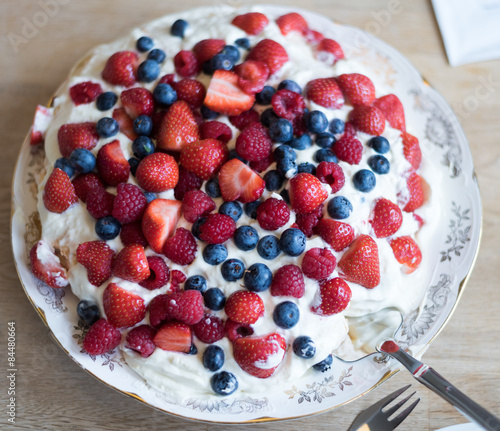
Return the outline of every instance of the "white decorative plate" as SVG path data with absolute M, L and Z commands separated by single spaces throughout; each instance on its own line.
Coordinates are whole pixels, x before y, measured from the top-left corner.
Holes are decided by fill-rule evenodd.
M 22 146 L 13 181 L 12 243 L 19 276 L 28 297 L 56 340 L 71 358 L 93 376 L 117 390 L 163 411 L 190 419 L 224 423 L 242 423 L 294 418 L 323 412 L 342 405 L 357 398 L 383 382 L 397 371 L 397 366 L 383 355 L 374 354 L 352 363 L 345 363 L 335 358 L 333 369 L 326 373 L 310 373 L 300 380 L 291 383 L 281 392 L 250 397 L 246 396 L 213 397 L 209 400 L 193 398 L 181 403 L 158 392 L 150 387 L 136 374 L 128 368 L 120 354 L 115 352 L 95 357 L 82 352 L 81 345 L 84 329 L 78 325 L 76 311 L 77 299 L 70 291 L 52 289 L 33 277 L 28 264 L 28 255 L 31 245 L 40 237 L 40 223 L 36 208 L 36 185 L 33 174 L 43 168 L 44 153 L 40 148 L 31 148 L 27 138 Z M 342 45 L 347 57 L 359 57 L 375 73 L 384 78 L 388 87 L 400 97 L 406 109 L 407 120 L 413 134 L 419 137 L 424 157 L 441 175 L 440 190 L 442 209 L 438 234 L 433 240 L 436 259 L 434 271 L 421 309 L 405 317 L 402 329 L 398 334 L 399 341 L 418 355 L 424 352 L 449 319 L 460 297 L 473 265 L 480 241 L 482 213 L 479 193 L 468 143 L 456 117 L 444 99 L 424 81 L 416 69 L 398 52 L 383 42 L 358 29 L 333 23 L 329 19 L 305 10 L 298 10 L 310 22 L 314 22 L 315 29 L 336 40 Z M 269 5 L 269 10 L 282 14 L 293 10 Z

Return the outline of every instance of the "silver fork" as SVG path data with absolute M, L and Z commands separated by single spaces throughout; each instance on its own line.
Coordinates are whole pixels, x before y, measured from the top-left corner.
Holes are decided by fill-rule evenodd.
M 389 431 L 393 430 L 400 425 L 416 406 L 420 400 L 420 398 L 417 399 L 404 410 L 395 417 L 390 419 L 392 415 L 410 399 L 416 393 L 414 392 L 387 410 L 383 410 L 386 406 L 408 389 L 412 385 L 408 385 L 401 388 L 377 402 L 359 414 L 354 421 L 348 431 Z

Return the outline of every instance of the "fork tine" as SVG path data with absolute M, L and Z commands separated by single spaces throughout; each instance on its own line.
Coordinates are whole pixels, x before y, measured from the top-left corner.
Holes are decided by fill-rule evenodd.
M 390 422 L 394 428 L 393 429 L 399 426 L 413 410 L 419 402 L 421 398 L 418 398 L 409 406 L 397 416 L 392 420 Z
M 372 406 L 369 408 L 375 410 L 380 410 L 390 403 L 411 386 L 411 384 L 408 384 L 408 385 L 401 388 L 392 393 L 380 400 Z
M 417 392 L 414 392 L 390 408 L 385 411 L 384 413 L 389 417 L 394 413 L 404 404 Z

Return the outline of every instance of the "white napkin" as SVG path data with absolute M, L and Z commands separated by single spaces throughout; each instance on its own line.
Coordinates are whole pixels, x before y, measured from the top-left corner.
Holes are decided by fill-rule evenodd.
M 432 0 L 433 5 L 446 50 L 449 62 L 453 66 L 469 63 L 500 58 L 500 0 Z

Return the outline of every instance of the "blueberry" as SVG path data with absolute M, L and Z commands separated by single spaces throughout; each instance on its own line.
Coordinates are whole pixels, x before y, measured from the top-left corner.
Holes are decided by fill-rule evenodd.
M 244 211 L 247 216 L 253 219 L 257 219 L 257 209 L 258 207 L 262 202 L 258 200 L 244 204 Z
M 278 90 L 285 89 L 299 94 L 303 93 L 301 88 L 295 81 L 291 80 L 283 80 L 278 86 Z
M 154 44 L 153 40 L 149 37 L 145 36 L 143 36 L 138 39 L 136 43 L 136 47 L 139 52 L 146 52 L 150 50 L 151 50 L 154 45 Z
M 147 59 L 138 66 L 137 73 L 137 78 L 139 82 L 144 82 L 148 83 L 153 81 L 157 79 L 160 73 L 160 66 L 157 62 L 153 60 Z
M 203 296 L 206 307 L 214 311 L 219 311 L 223 309 L 226 303 L 226 299 L 224 294 L 221 289 L 214 287 L 216 288 L 210 288 L 204 292 Z
M 220 114 L 216 112 L 211 110 L 207 107 L 204 105 L 202 105 L 202 106 L 200 109 L 202 116 L 205 120 L 212 120 L 218 117 Z
M 247 38 L 239 38 L 234 41 L 235 45 L 241 48 L 245 49 L 249 49 L 250 47 L 250 40 Z
M 97 220 L 95 226 L 95 230 L 98 236 L 103 240 L 112 240 L 118 236 L 121 228 L 121 224 L 117 220 L 111 216 L 106 216 Z
M 352 211 L 353 211 L 353 207 L 350 201 L 346 197 L 342 196 L 336 196 L 330 200 L 327 205 L 327 211 L 331 218 L 340 220 L 348 218 Z
M 390 162 L 384 156 L 380 155 L 374 155 L 369 158 L 367 162 L 371 169 L 376 173 L 381 175 L 383 174 L 387 174 L 390 170 Z
M 205 190 L 208 196 L 212 198 L 217 198 L 221 196 L 220 188 L 219 185 L 218 181 L 215 177 L 214 179 L 210 179 L 206 184 L 205 186 Z
M 97 123 L 96 130 L 100 137 L 106 138 L 114 136 L 119 132 L 119 125 L 117 121 L 112 118 L 108 117 L 103 117 Z
M 316 168 L 313 164 L 306 162 L 298 165 L 298 173 L 308 173 L 314 175 L 316 174 Z
M 300 316 L 300 312 L 298 306 L 294 303 L 290 301 L 285 301 L 278 304 L 275 308 L 273 312 L 273 319 L 276 325 L 281 328 L 285 329 L 289 329 L 295 326 L 299 320 Z
M 220 244 L 209 244 L 204 248 L 203 253 L 203 258 L 208 264 L 213 265 L 217 265 L 221 263 L 227 259 L 228 253 L 227 249 L 224 245 Z
M 57 159 L 54 165 L 54 168 L 58 168 L 65 172 L 70 178 L 74 175 L 75 171 L 69 160 L 63 157 Z
M 307 359 L 311 358 L 315 355 L 316 351 L 316 347 L 314 341 L 308 336 L 298 336 L 294 341 L 292 346 L 293 348 L 293 352 L 298 356 L 302 358 Z
M 261 238 L 258 243 L 257 248 L 258 253 L 263 259 L 270 260 L 274 259 L 281 253 L 281 249 L 279 243 L 279 239 L 273 235 L 268 235 Z
M 269 191 L 276 191 L 282 188 L 284 180 L 285 179 L 283 175 L 276 170 L 269 170 L 264 176 L 264 180 L 266 184 L 266 189 Z
M 197 347 L 195 346 L 197 345 L 192 344 L 190 348 L 190 352 L 189 350 L 188 354 L 193 355 L 197 355 L 198 351 Z
M 133 176 L 135 176 L 137 168 L 140 162 L 137 158 L 131 157 L 133 158 L 128 159 L 128 162 L 130 166 L 130 171 Z
M 365 169 L 361 169 L 354 174 L 352 179 L 354 187 L 358 190 L 362 192 L 370 192 L 375 187 L 376 183 L 376 178 L 373 172 L 369 170 Z
M 270 105 L 271 103 L 272 96 L 274 95 L 276 91 L 274 87 L 270 86 L 264 86 L 264 88 L 260 92 L 255 94 L 256 103 L 260 105 Z
M 159 49 L 154 49 L 150 51 L 147 57 L 147 59 L 154 61 L 160 64 L 164 62 L 166 58 L 166 54 L 163 50 Z
M 335 136 L 331 133 L 327 132 L 323 132 L 316 135 L 315 144 L 322 148 L 331 148 L 336 141 L 336 140 Z
M 321 372 L 325 372 L 329 370 L 333 361 L 333 356 L 330 354 L 323 360 L 313 365 L 314 369 Z
M 285 202 L 290 205 L 290 198 L 289 193 L 287 189 L 283 189 L 280 193 L 280 194 Z
M 234 65 L 240 58 L 240 54 L 239 49 L 232 45 L 226 45 L 219 54 L 225 55 L 229 57 Z
M 376 136 L 376 137 L 371 138 L 367 143 L 368 146 L 372 148 L 376 152 L 380 154 L 384 154 L 388 152 L 390 149 L 390 144 L 388 140 L 384 137 L 380 136 Z
M 283 118 L 279 118 L 279 119 L 271 123 L 269 127 L 269 136 L 274 142 L 278 142 L 283 143 L 289 141 L 293 136 L 293 127 L 290 121 Z
M 329 129 L 332 134 L 341 134 L 343 133 L 345 128 L 345 122 L 337 118 L 332 120 L 329 126 Z
M 221 272 L 224 279 L 229 282 L 236 281 L 242 278 L 245 270 L 245 265 L 241 260 L 232 258 L 225 261 L 221 266 Z
M 156 102 L 161 106 L 169 106 L 174 103 L 177 99 L 177 94 L 175 90 L 168 84 L 164 83 L 159 83 L 153 91 L 153 97 Z
M 148 136 L 151 134 L 153 127 L 153 123 L 152 118 L 146 115 L 140 115 L 134 120 L 133 125 L 133 129 L 136 134 L 144 136 Z
M 151 201 L 156 200 L 157 196 L 155 193 L 151 192 L 144 192 L 144 196 L 146 197 L 148 205 Z
M 205 278 L 201 275 L 196 275 L 189 277 L 185 282 L 184 286 L 184 290 L 197 290 L 203 293 L 207 290 L 207 282 Z
M 229 152 L 229 160 L 235 159 L 235 158 L 241 161 L 246 164 L 249 162 L 243 158 L 239 155 L 235 149 L 234 149 Z
M 298 170 L 297 163 L 293 160 L 286 158 L 284 159 L 278 160 L 277 165 L 277 169 L 282 175 L 288 177 L 286 178 L 291 178 L 297 174 Z
M 141 160 L 145 157 L 155 152 L 155 147 L 153 141 L 149 137 L 145 136 L 140 136 L 134 140 L 132 144 L 132 150 L 134 155 L 137 159 Z
M 244 273 L 244 284 L 246 288 L 250 291 L 255 292 L 262 292 L 266 290 L 270 287 L 272 280 L 272 273 L 268 266 L 262 263 L 255 263 L 250 266 Z
M 92 152 L 87 149 L 83 148 L 77 148 L 72 152 L 70 156 L 69 161 L 72 167 L 76 170 L 82 173 L 89 173 L 95 168 L 96 164 L 96 158 Z
M 87 326 L 91 326 L 100 318 L 100 314 L 98 306 L 94 303 L 87 300 L 81 300 L 77 306 L 77 313 L 79 317 L 83 322 Z
M 231 394 L 237 390 L 238 386 L 238 382 L 236 377 L 231 372 L 222 371 L 221 372 L 214 374 L 211 379 L 210 382 L 212 389 L 216 394 L 226 396 Z
M 210 371 L 214 372 L 220 369 L 224 365 L 225 357 L 224 350 L 220 346 L 214 345 L 209 345 L 206 349 L 203 354 L 203 358 L 202 359 L 204 367 Z
M 237 228 L 234 234 L 233 239 L 238 249 L 245 251 L 253 250 L 256 246 L 259 238 L 258 233 L 256 229 L 248 225 L 244 225 Z
M 204 70 L 207 74 L 213 74 L 217 70 L 230 70 L 234 67 L 234 63 L 229 55 L 219 53 L 214 56 L 210 59 L 209 64 L 206 71 Z
M 220 214 L 224 214 L 230 216 L 235 222 L 239 220 L 239 219 L 243 213 L 243 210 L 240 204 L 236 202 L 232 201 L 230 202 L 224 202 L 219 208 L 219 212 Z
M 97 109 L 101 111 L 106 111 L 112 108 L 116 103 L 118 99 L 118 97 L 115 93 L 111 92 L 105 92 L 103 93 L 102 93 L 97 97 L 96 104 Z
M 199 240 L 201 240 L 199 236 L 200 234 L 200 228 L 202 224 L 206 221 L 206 217 L 201 217 L 193 223 L 191 230 L 192 234 Z
M 269 128 L 271 124 L 279 119 L 278 115 L 274 112 L 272 108 L 268 108 L 262 112 L 260 119 L 261 122 L 264 126 Z
M 314 110 L 309 113 L 305 118 L 306 128 L 312 133 L 319 133 L 323 132 L 327 129 L 328 125 L 328 121 L 326 116 L 322 111 Z
M 170 32 L 172 35 L 177 36 L 183 38 L 185 33 L 185 31 L 188 25 L 188 22 L 182 19 L 177 19 L 172 25 Z
M 314 159 L 317 163 L 321 163 L 322 161 L 338 163 L 338 159 L 337 157 L 330 149 L 326 148 L 323 148 L 319 150 L 314 154 Z
M 293 138 L 287 143 L 287 144 L 291 146 L 293 148 L 299 150 L 304 150 L 311 147 L 312 145 L 312 141 L 310 136 L 306 134 L 303 135 L 299 137 Z
M 306 238 L 304 233 L 300 230 L 296 228 L 290 228 L 285 230 L 282 234 L 280 238 L 280 247 L 283 252 L 291 256 L 298 256 L 302 254 L 305 250 L 306 244 Z
M 288 145 L 279 145 L 274 151 L 274 157 L 276 160 L 289 159 L 293 161 L 295 161 L 297 157 L 296 152 Z

